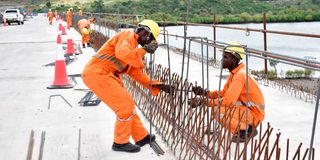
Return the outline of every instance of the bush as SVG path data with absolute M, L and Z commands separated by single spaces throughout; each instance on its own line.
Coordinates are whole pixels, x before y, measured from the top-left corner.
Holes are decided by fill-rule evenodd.
M 313 71 L 309 69 L 301 70 L 295 69 L 297 70 L 292 70 L 294 71 L 290 70 L 286 71 L 285 76 L 286 74 L 286 78 L 311 78 L 311 76 L 312 76 L 314 72 Z
M 244 12 L 240 14 L 239 17 L 245 22 L 251 22 L 252 20 L 252 16 L 246 12 Z
M 307 21 L 313 21 L 313 16 L 309 14 L 310 15 L 305 16 L 304 20 Z
M 315 72 L 310 69 L 305 69 L 304 72 L 305 78 L 311 78 L 311 77 L 314 73 Z
M 273 70 L 268 70 L 268 74 L 266 75 L 265 76 L 265 71 L 263 70 L 251 70 L 251 74 L 259 77 L 266 77 L 271 80 L 277 79 L 278 78 L 277 73 Z

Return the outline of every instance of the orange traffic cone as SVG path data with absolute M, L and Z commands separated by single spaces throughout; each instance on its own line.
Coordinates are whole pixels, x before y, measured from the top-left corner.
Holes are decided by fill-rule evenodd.
M 57 44 L 61 44 L 62 43 L 61 36 L 59 33 L 57 36 Z
M 61 35 L 66 35 L 66 31 L 64 26 L 62 26 L 62 30 L 60 31 L 62 31 Z
M 60 21 L 59 24 L 59 31 L 62 31 L 62 25 Z
M 57 43 L 58 48 L 57 50 L 57 54 L 55 64 L 55 75 L 54 79 L 53 84 L 47 87 L 47 89 L 64 89 L 73 88 L 73 86 L 69 81 L 67 77 L 66 65 L 63 51 L 61 42 L 58 45 Z
M 4 17 L 3 21 L 4 25 L 3 23 L 4 27 L 7 25 L 6 20 Z
M 69 29 L 71 28 L 68 27 L 67 42 L 67 46 L 66 53 L 69 55 L 73 55 L 75 53 L 75 49 L 73 44 L 73 40 L 70 35 L 70 30 Z

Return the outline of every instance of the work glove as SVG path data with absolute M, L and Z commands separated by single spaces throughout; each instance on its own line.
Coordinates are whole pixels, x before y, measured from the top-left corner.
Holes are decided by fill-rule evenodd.
M 192 87 L 192 91 L 193 91 L 195 95 L 202 95 L 207 96 L 208 94 L 208 90 L 206 90 L 199 86 L 195 86 L 197 87 Z
M 143 47 L 147 52 L 151 54 L 155 53 L 155 52 L 158 47 L 158 46 L 157 42 L 152 42 L 148 44 L 145 44 Z
M 193 108 L 195 108 L 199 106 L 201 106 L 201 105 L 206 103 L 205 100 L 206 99 L 196 97 L 194 98 L 188 99 L 188 105 Z
M 173 94 L 174 90 L 175 92 L 175 86 L 173 85 L 163 84 L 159 84 L 154 86 L 165 92 L 166 93 L 170 93 L 171 90 Z
M 172 92 L 172 94 L 175 90 L 175 86 L 173 85 L 164 84 L 160 89 L 166 93 L 170 93 L 171 90 Z

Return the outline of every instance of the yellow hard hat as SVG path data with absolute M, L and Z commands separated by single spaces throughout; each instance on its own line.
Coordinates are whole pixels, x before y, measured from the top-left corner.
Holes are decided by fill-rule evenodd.
M 139 23 L 140 26 L 146 26 L 150 29 L 152 34 L 155 39 L 157 39 L 158 36 L 160 32 L 160 29 L 158 25 L 155 21 L 146 19 Z
M 245 51 L 243 47 L 242 47 L 240 43 L 236 42 L 232 42 L 222 51 L 227 52 L 233 54 L 236 58 L 241 59 L 243 59 Z
M 88 35 L 89 34 L 89 30 L 87 28 L 83 28 L 82 31 L 83 34 Z

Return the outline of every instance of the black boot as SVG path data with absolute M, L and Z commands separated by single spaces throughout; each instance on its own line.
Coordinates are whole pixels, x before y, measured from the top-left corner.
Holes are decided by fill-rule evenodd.
M 257 129 L 250 125 L 249 126 L 247 131 L 247 135 L 246 132 L 246 130 L 241 130 L 237 133 L 233 135 L 232 140 L 234 142 L 245 142 L 247 138 L 247 140 L 249 140 L 257 135 L 258 133 Z
M 86 48 L 85 44 L 82 44 L 82 47 L 85 48 Z
M 146 144 L 151 144 L 149 143 L 155 141 L 156 137 L 156 136 L 152 134 L 150 136 L 149 133 L 146 137 L 141 140 L 137 142 L 136 141 L 136 145 L 140 146 L 141 147 L 145 145 Z
M 140 151 L 140 147 L 136 145 L 132 144 L 129 142 L 128 143 L 122 144 L 113 143 L 112 148 L 114 151 L 120 151 L 132 153 L 138 152 Z

